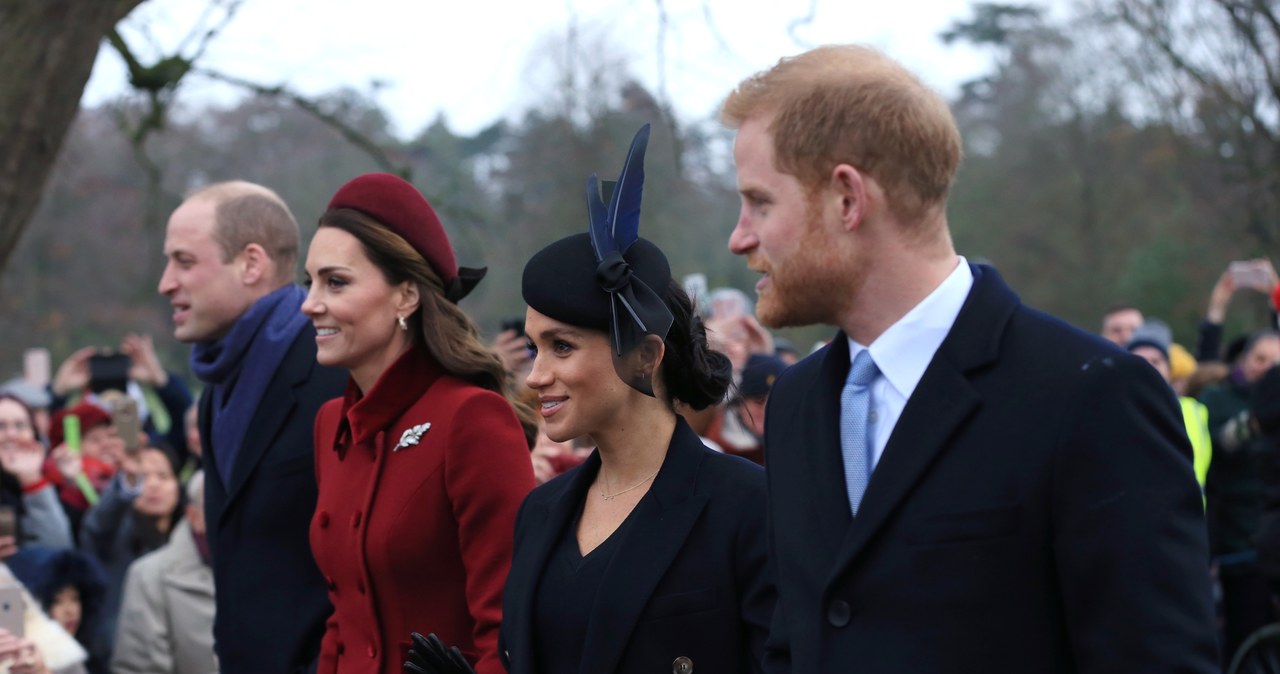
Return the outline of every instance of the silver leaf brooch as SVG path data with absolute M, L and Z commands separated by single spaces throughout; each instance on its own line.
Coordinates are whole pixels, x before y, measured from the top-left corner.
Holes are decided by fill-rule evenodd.
M 403 433 L 397 445 L 392 451 L 398 451 L 401 449 L 418 445 L 422 437 L 432 425 L 428 422 L 406 429 Z

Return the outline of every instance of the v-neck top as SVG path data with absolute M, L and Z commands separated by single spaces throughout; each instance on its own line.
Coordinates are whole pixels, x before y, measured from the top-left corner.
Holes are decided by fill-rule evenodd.
M 641 505 L 637 504 L 620 525 L 600 544 L 585 555 L 581 554 L 577 534 L 585 503 L 579 506 L 576 516 L 561 534 L 552 558 L 540 580 L 534 600 L 534 654 L 537 673 L 542 674 L 579 674 L 592 610 L 606 572 L 625 537 L 634 513 Z

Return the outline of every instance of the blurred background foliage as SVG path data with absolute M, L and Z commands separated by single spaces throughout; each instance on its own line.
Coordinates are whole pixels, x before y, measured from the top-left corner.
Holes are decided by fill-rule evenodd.
M 756 279 L 725 247 L 738 210 L 731 158 L 732 133 L 720 127 L 713 110 L 701 119 L 675 120 L 669 106 L 628 76 L 626 63 L 600 50 L 609 41 L 567 36 L 533 59 L 551 60 L 558 75 L 539 103 L 471 136 L 456 134 L 442 117 L 409 140 L 395 138 L 375 91 L 337 90 L 305 106 L 277 92 L 258 91 L 227 107 L 194 107 L 173 96 L 163 125 L 139 137 L 135 129 L 153 111 L 145 95 L 78 112 L 40 201 L 0 279 L 0 379 L 18 373 L 23 348 L 47 345 L 58 362 L 80 345 L 115 345 L 130 330 L 153 334 L 167 366 L 185 373 L 187 348 L 171 339 L 167 302 L 156 294 L 165 219 L 186 192 L 212 181 L 240 178 L 272 186 L 291 205 L 308 241 L 328 198 L 346 179 L 390 165 L 411 178 L 439 211 L 464 266 L 488 265 L 489 277 L 463 305 L 491 335 L 504 317 L 523 315 L 518 282 L 525 259 L 545 243 L 585 228 L 583 189 L 588 174 L 615 175 L 633 133 L 645 122 L 654 124 L 648 157 L 642 233 L 668 251 L 675 274 L 705 273 L 710 287 L 731 286 L 750 292 Z M 1037 6 L 982 3 L 938 39 L 980 45 L 994 54 L 992 71 L 966 84 L 951 104 L 966 141 L 966 158 L 950 199 L 949 218 L 960 253 L 995 265 L 1026 302 L 1094 331 L 1106 306 L 1129 302 L 1171 323 L 1178 340 L 1190 346 L 1210 288 L 1230 260 L 1271 255 L 1280 232 L 1280 18 L 1278 3 L 1195 0 L 1091 0 L 1058 17 Z M 1265 300 L 1240 295 L 1230 315 L 1228 335 L 1262 324 Z M 783 332 L 804 348 L 831 335 L 831 328 Z M 380 158 L 351 140 L 354 133 L 379 151 Z

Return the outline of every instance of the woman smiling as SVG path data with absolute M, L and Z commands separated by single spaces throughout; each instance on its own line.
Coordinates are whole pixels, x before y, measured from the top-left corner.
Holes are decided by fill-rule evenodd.
M 502 672 L 496 653 L 502 589 L 510 561 L 513 523 L 520 502 L 534 484 L 528 451 L 535 427 L 530 414 L 523 428 L 507 395 L 507 379 L 500 360 L 480 340 L 474 324 L 455 304 L 478 282 L 483 272 L 458 267 L 440 220 L 415 187 L 395 176 L 371 173 L 348 182 L 332 198 L 309 249 L 306 264 L 309 293 L 301 309 L 315 324 L 318 362 L 350 371 L 347 394 L 324 405 L 316 421 L 318 501 L 311 528 L 312 549 L 328 584 L 334 610 L 323 639 L 319 672 L 398 672 L 408 653 L 410 629 L 431 629 L 456 644 L 478 673 Z
M 504 592 L 503 657 L 511 674 L 625 674 L 647 672 L 761 672 L 765 640 L 776 596 L 766 563 L 764 473 L 754 463 L 710 451 L 673 409 L 677 400 L 697 410 L 722 400 L 731 379 L 728 357 L 708 348 L 704 329 L 659 247 L 637 236 L 646 126 L 637 136 L 608 208 L 593 178 L 587 189 L 591 232 L 557 240 L 533 256 L 524 269 L 522 288 L 527 309 L 525 329 L 537 354 L 525 383 L 538 394 L 547 436 L 556 442 L 587 435 L 597 447 L 586 462 L 534 490 L 523 504 L 516 526 L 514 559 Z M 466 672 L 442 657 L 441 640 L 415 646 L 411 671 Z

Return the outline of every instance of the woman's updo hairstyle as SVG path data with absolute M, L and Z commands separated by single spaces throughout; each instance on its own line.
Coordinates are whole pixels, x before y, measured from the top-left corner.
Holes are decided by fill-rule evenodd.
M 665 290 L 664 299 L 675 319 L 665 341 L 666 353 L 661 367 L 669 404 L 677 399 L 697 411 L 723 401 L 732 381 L 732 365 L 727 355 L 711 348 L 708 343 L 705 326 L 684 289 L 674 279 Z

